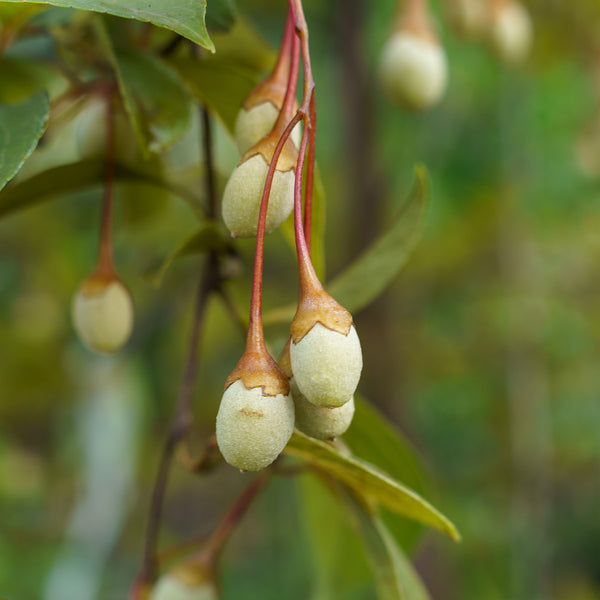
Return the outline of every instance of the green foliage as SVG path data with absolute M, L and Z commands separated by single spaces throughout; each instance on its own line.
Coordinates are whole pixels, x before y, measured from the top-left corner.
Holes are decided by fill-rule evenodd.
M 192 98 L 175 73 L 163 62 L 153 57 L 140 53 L 117 51 L 115 55 L 115 63 L 117 78 L 124 103 L 143 151 L 157 153 L 164 152 L 182 139 L 189 130 L 193 108 Z
M 50 105 L 47 94 L 43 90 L 22 103 L 15 105 L 0 105 L 0 191 L 9 180 L 14 177 L 35 149 L 39 140 L 46 128 L 49 116 Z
M 460 536 L 454 525 L 436 509 L 412 490 L 391 478 L 382 471 L 336 448 L 329 443 L 316 440 L 296 431 L 293 435 L 284 452 L 289 455 L 303 460 L 343 483 L 373 501 L 393 511 L 438 529 L 458 541 Z
M 206 0 L 129 0 L 125 2 L 113 0 L 104 1 L 90 0 L 55 0 L 44 2 L 40 2 L 32 0 L 4 0 L 4 2 L 18 2 L 22 4 L 44 4 L 56 6 L 71 7 L 78 9 L 110 14 L 115 16 L 149 22 L 155 25 L 169 29 L 212 51 L 214 46 L 205 27 Z

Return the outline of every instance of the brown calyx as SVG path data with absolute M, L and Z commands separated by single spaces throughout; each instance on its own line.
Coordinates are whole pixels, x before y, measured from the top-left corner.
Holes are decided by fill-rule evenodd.
M 276 396 L 280 394 L 285 395 L 289 395 L 289 382 L 288 378 L 263 346 L 254 348 L 247 348 L 240 360 L 225 382 L 225 390 L 237 380 L 241 380 L 244 385 L 247 389 L 262 388 L 264 396 Z
M 408 0 L 407 4 L 397 16 L 394 30 L 397 32 L 404 32 L 412 34 L 424 40 L 435 44 L 439 44 L 439 40 L 430 19 L 426 5 L 424 0 Z
M 287 87 L 287 83 L 275 80 L 270 77 L 259 83 L 246 98 L 242 106 L 247 111 L 256 106 L 265 102 L 271 102 L 277 110 L 281 110 Z
M 243 154 L 238 166 L 255 155 L 259 154 L 263 157 L 267 164 L 270 164 L 284 129 L 275 128 L 265 137 Z M 295 170 L 298 158 L 298 151 L 289 135 L 283 147 L 276 166 L 277 171 L 285 172 L 291 170 Z
M 106 269 L 98 269 L 89 276 L 83 283 L 80 289 L 85 296 L 98 296 L 103 294 L 111 283 L 120 283 L 123 285 L 122 280 L 118 277 L 114 271 Z
M 322 288 L 319 289 L 312 287 L 308 290 L 303 290 L 296 313 L 290 326 L 291 339 L 296 345 L 312 329 L 317 322 L 331 330 L 347 336 L 353 323 L 352 315 Z
M 289 378 L 293 376 L 291 365 L 290 346 L 292 339 L 290 335 L 283 349 L 279 358 L 278 363 L 281 369 L 285 375 Z
M 211 560 L 202 556 L 174 567 L 171 571 L 172 575 L 178 579 L 182 583 L 188 587 L 198 587 L 207 583 L 213 583 L 215 580 L 215 570 Z

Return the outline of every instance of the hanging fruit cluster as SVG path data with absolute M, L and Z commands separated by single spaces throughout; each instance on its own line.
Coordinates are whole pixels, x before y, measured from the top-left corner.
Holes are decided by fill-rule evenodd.
M 254 89 L 244 103 L 236 123 L 236 141 L 243 156 L 226 185 L 222 203 L 223 218 L 233 237 L 257 236 L 250 317 L 246 350 L 226 382 L 217 418 L 217 442 L 228 464 L 244 470 L 257 471 L 271 464 L 283 450 L 296 426 L 310 435 L 324 439 L 340 435 L 349 426 L 353 413 L 353 395 L 359 381 L 362 364 L 360 343 L 350 314 L 326 292 L 317 277 L 310 258 L 311 203 L 314 162 L 315 127 L 315 102 L 306 28 L 300 4 L 296 3 L 289 13 L 278 60 L 271 75 Z M 290 338 L 278 365 L 267 349 L 264 338 L 261 307 L 264 237 L 288 217 L 293 209 L 300 280 L 299 306 L 290 327 Z M 296 105 L 296 92 L 301 62 L 303 66 L 304 87 L 301 105 Z

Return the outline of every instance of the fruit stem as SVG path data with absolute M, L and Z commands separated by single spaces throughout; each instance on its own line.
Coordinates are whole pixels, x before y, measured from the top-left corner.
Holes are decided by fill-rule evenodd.
M 232 532 L 248 510 L 252 502 L 263 488 L 267 481 L 270 475 L 270 470 L 265 470 L 254 478 L 252 482 L 245 488 L 234 504 L 221 521 L 215 530 L 208 539 L 199 557 L 199 561 L 207 561 L 211 564 L 215 564 L 218 560 L 221 553 Z
M 250 313 L 247 341 L 247 350 L 261 351 L 265 350 L 262 316 L 262 291 L 264 248 L 264 241 L 269 197 L 278 160 L 294 126 L 300 121 L 301 117 L 297 114 L 292 118 L 296 92 L 299 64 L 299 45 L 298 40 L 295 35 L 292 42 L 291 63 L 287 88 L 283 106 L 273 130 L 281 129 L 282 131 L 270 162 L 266 177 L 261 200 L 257 230 L 255 256 Z M 286 30 L 290 27 L 292 20 L 288 14 Z
M 181 383 L 177 403 L 168 435 L 163 448 L 151 498 L 141 572 L 135 585 L 154 580 L 156 570 L 156 551 L 160 522 L 170 469 L 177 444 L 190 428 L 192 417 L 191 404 L 197 376 L 197 369 L 199 354 L 199 346 L 206 309 L 209 297 L 220 286 L 219 267 L 219 258 L 213 250 L 209 254 L 204 273 L 199 282 L 196 296 L 189 347 L 184 374 Z M 203 120 L 205 129 L 202 136 L 202 140 L 207 171 L 211 171 L 214 165 L 212 139 L 210 128 L 210 119 Z M 209 207 L 216 206 L 216 200 L 213 175 L 206 178 L 206 182 Z
M 295 36 L 293 19 L 291 13 L 288 12 L 283 38 L 277 60 L 270 77 L 272 81 L 288 82 L 289 78 L 290 67 L 293 42 Z
M 114 270 L 112 254 L 111 231 L 112 211 L 114 187 L 115 137 L 114 110 L 112 99 L 112 89 L 108 84 L 104 91 L 106 102 L 106 135 L 105 158 L 105 167 L 102 210 L 100 228 L 100 238 L 97 269 L 97 273 L 109 274 L 113 274 Z
M 292 18 L 288 15 L 288 22 L 292 32 L 289 72 L 287 80 L 287 85 L 286 92 L 280 113 L 274 127 L 274 131 L 283 131 L 292 117 L 295 111 L 295 105 L 298 75 L 299 71 L 300 51 L 300 47 L 299 40 L 294 31 Z
M 310 258 L 311 227 L 312 215 L 312 196 L 313 188 L 316 133 L 316 112 L 315 85 L 311 67 L 308 29 L 304 14 L 301 0 L 290 0 L 290 9 L 294 14 L 296 33 L 300 40 L 303 66 L 303 97 L 301 106 L 298 112 L 303 119 L 304 127 L 296 171 L 294 206 L 294 219 L 296 243 L 300 275 L 300 296 L 304 295 L 311 289 L 322 289 L 322 285 L 318 279 Z M 304 224 L 302 214 L 302 179 L 307 145 L 308 147 L 308 159 L 305 198 Z

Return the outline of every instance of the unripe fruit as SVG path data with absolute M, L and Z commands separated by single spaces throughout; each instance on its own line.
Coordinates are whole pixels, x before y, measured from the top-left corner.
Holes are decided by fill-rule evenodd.
M 256 235 L 262 194 L 269 165 L 261 154 L 256 154 L 244 162 L 240 163 L 233 172 L 225 188 L 222 207 L 223 216 L 225 223 L 233 237 L 251 237 Z M 282 171 L 276 170 L 274 176 L 270 193 L 266 221 L 266 233 L 269 233 L 286 220 L 293 209 L 295 170 Z
M 159 578 L 151 593 L 149 600 L 218 600 L 218 594 L 214 584 L 210 580 L 196 584 L 187 583 L 170 572 Z
M 327 407 L 340 407 L 352 398 L 358 384 L 362 367 L 362 356 L 360 344 L 354 325 L 350 326 L 348 333 L 344 334 L 324 326 L 317 321 L 310 330 L 297 343 L 292 340 L 290 347 L 291 368 L 298 388 L 309 401 L 318 406 Z
M 345 433 L 352 421 L 355 410 L 355 405 L 353 396 L 348 402 L 336 408 L 332 408 L 317 406 L 309 402 L 299 389 L 293 377 L 290 381 L 290 387 L 295 407 L 295 425 L 297 429 L 309 436 L 322 440 L 332 439 Z
M 116 352 L 126 343 L 130 336 L 133 326 L 134 313 L 131 295 L 122 281 L 113 274 L 106 274 L 96 273 L 87 279 L 81 286 L 74 297 L 72 305 L 72 318 L 75 329 L 80 338 L 88 348 L 94 351 L 104 353 Z
M 272 463 L 279 455 L 289 440 L 294 429 L 294 404 L 289 394 L 266 395 L 262 387 L 246 388 L 242 380 L 239 379 L 227 387 L 221 401 L 216 424 L 217 441 L 224 458 L 230 465 L 246 471 L 258 471 Z
M 239 150 L 242 154 L 271 132 L 279 115 L 283 99 L 283 95 L 277 104 L 269 100 L 264 101 L 247 108 L 243 106 L 238 114 L 235 126 L 234 137 Z M 301 139 L 301 127 L 299 123 L 292 131 L 290 136 L 296 147 L 299 147 Z
M 383 88 L 390 100 L 403 108 L 420 111 L 429 108 L 440 100 L 444 93 L 447 85 L 448 73 L 447 59 L 444 51 L 440 44 L 433 38 L 420 35 L 410 31 L 400 30 L 393 33 L 385 44 L 381 58 L 379 72 L 380 80 Z
M 229 178 L 224 191 L 222 206 L 222 212 L 224 220 L 233 237 L 251 237 L 256 235 L 261 202 L 268 169 L 278 143 L 280 132 L 273 131 L 244 154 L 240 162 Z M 293 208 L 295 171 L 298 152 L 289 138 L 284 145 L 278 159 L 271 187 L 266 218 L 266 234 L 270 232 L 286 220 Z
M 497 1 L 492 10 L 490 29 L 490 41 L 495 52 L 501 59 L 509 63 L 518 63 L 525 59 L 530 49 L 533 35 L 531 19 L 528 12 L 520 3 L 509 0 Z

